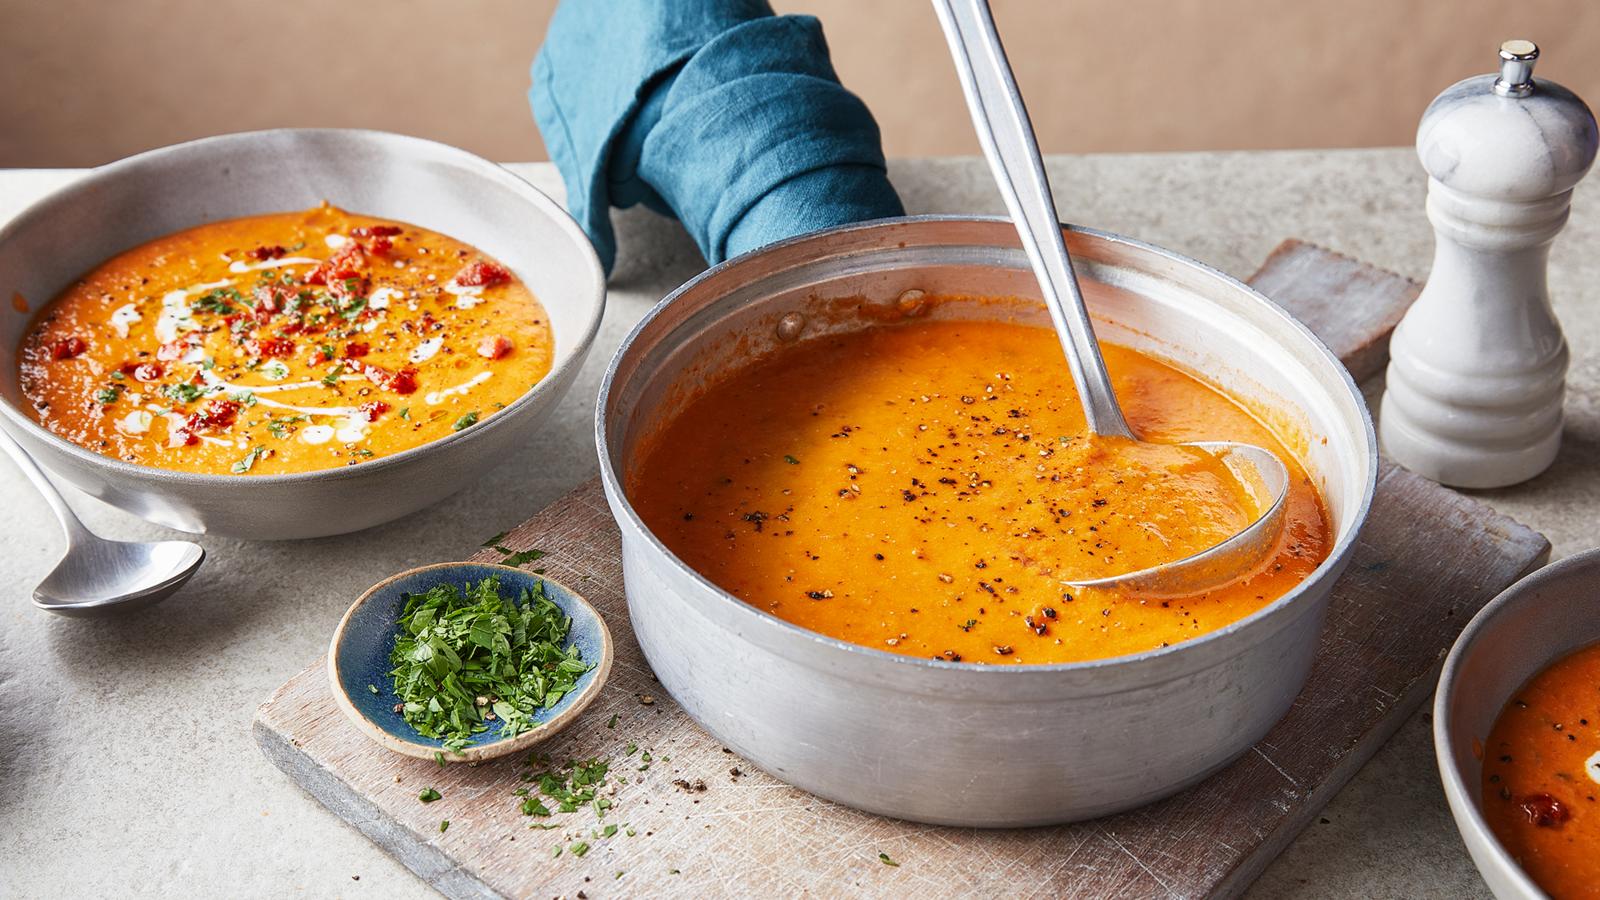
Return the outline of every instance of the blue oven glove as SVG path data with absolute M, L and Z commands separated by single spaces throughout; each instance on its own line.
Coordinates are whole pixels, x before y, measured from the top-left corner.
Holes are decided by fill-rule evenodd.
M 817 19 L 809 16 L 776 16 L 765 0 L 562 0 L 532 69 L 531 107 L 549 153 L 564 177 L 570 210 L 592 240 L 608 273 L 617 253 L 609 209 L 639 204 L 679 218 L 711 264 L 777 240 L 834 225 L 904 214 L 901 202 L 889 183 L 877 124 L 863 103 L 839 84 Z

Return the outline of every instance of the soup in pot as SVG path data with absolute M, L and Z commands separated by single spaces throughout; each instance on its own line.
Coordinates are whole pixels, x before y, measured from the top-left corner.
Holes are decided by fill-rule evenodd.
M 19 347 L 19 376 L 29 415 L 51 432 L 96 452 L 131 463 L 197 473 L 252 475 L 303 472 L 356 464 L 403 451 L 472 427 L 515 401 L 550 372 L 554 344 L 547 314 L 514 272 L 467 244 L 414 225 L 358 215 L 326 205 L 302 212 L 263 215 L 211 223 L 160 238 L 113 257 L 80 278 L 44 307 Z
M 1013 322 L 916 320 L 812 339 L 784 348 L 708 385 L 644 441 L 625 490 L 646 525 L 671 551 L 706 578 L 752 606 L 824 635 L 891 652 L 968 663 L 1057 663 L 1120 656 L 1188 640 L 1244 618 L 1292 590 L 1326 559 L 1333 539 L 1320 494 L 1281 437 L 1238 402 L 1174 366 L 1122 346 L 1104 345 L 1104 355 L 1129 424 L 1148 444 L 1090 435 L 1055 332 Z M 1236 440 L 1263 446 L 1284 460 L 1291 474 L 1286 526 L 1269 558 L 1247 576 L 1198 596 L 1154 599 L 1072 587 L 1064 582 L 1123 574 L 1205 550 L 1248 526 L 1262 511 L 1219 460 L 1201 450 L 1170 445 L 1191 440 Z

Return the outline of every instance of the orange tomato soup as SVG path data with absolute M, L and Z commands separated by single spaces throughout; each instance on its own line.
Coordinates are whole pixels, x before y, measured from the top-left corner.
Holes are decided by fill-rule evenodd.
M 1570 654 L 1549 667 L 1516 692 L 1495 723 L 1485 747 L 1481 806 L 1493 833 L 1534 882 L 1554 898 L 1600 898 L 1600 643 Z
M 221 221 L 176 233 L 124 252 L 86 274 L 45 307 L 19 347 L 20 382 L 32 417 L 44 427 L 81 446 L 120 460 L 167 469 L 216 474 L 280 474 L 352 465 L 402 451 L 470 427 L 513 402 L 544 377 L 552 366 L 553 342 L 547 314 L 521 281 L 501 264 L 459 241 L 409 224 L 361 216 L 325 205 L 312 210 Z
M 1261 608 L 1299 584 L 1329 553 L 1330 532 L 1318 493 L 1277 436 L 1238 404 L 1188 374 L 1127 348 L 1105 345 L 1105 357 L 1130 425 L 1149 442 L 1237 439 L 1265 446 L 1285 460 L 1291 472 L 1287 527 L 1271 559 L 1252 575 L 1204 595 L 1161 600 L 1071 588 L 1063 582 L 1120 574 L 1204 550 L 1247 526 L 1260 510 L 1216 458 L 1192 449 L 1089 437 L 1062 350 L 1051 330 L 1006 322 L 916 321 L 814 339 L 776 353 L 708 387 L 646 441 L 627 493 L 648 527 L 687 564 L 750 605 L 825 635 L 901 654 L 977 663 L 1053 663 L 1111 657 L 1166 646 L 1224 626 Z

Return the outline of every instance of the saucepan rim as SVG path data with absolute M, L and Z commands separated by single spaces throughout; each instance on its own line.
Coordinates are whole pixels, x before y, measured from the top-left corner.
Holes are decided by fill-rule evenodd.
M 1336 541 L 1325 560 L 1291 591 L 1248 616 L 1193 639 L 1138 653 L 1078 662 L 1002 666 L 928 659 L 890 652 L 845 641 L 807 629 L 746 603 L 700 574 L 671 551 L 642 521 L 623 489 L 611 456 L 607 427 L 607 409 L 619 368 L 645 330 L 683 295 L 706 282 L 759 257 L 796 246 L 844 234 L 910 224 L 963 223 L 1010 223 L 1007 218 L 972 215 L 915 215 L 848 224 L 779 241 L 710 267 L 665 296 L 630 330 L 609 363 L 598 392 L 595 416 L 595 433 L 602 485 L 626 520 L 620 524 L 645 536 L 650 549 L 703 589 L 712 592 L 721 603 L 735 605 L 741 612 L 778 629 L 789 637 L 889 665 L 958 672 L 992 678 L 1022 678 L 1068 672 L 1091 672 L 1163 660 L 1226 640 L 1244 630 L 1253 630 L 1266 620 L 1276 618 L 1308 593 L 1308 588 L 1341 568 L 1367 520 L 1375 490 L 1378 465 L 1377 441 L 1369 409 L 1348 370 L 1315 334 L 1273 301 L 1242 282 L 1210 266 L 1160 247 L 1110 232 L 1062 223 L 1065 230 L 1114 244 L 1121 244 L 1196 269 L 1247 293 L 1311 343 L 1321 355 L 1321 361 L 1332 367 L 1360 414 L 1362 426 L 1360 440 L 1367 472 L 1359 505 L 1351 512 L 1351 525 Z
M 109 477 L 163 485 L 229 490 L 256 489 L 368 477 L 482 438 L 490 431 L 516 423 L 521 412 L 551 391 L 560 391 L 582 363 L 599 330 L 606 303 L 606 279 L 593 245 L 569 213 L 548 195 L 504 167 L 462 149 L 425 138 L 372 129 L 320 128 L 278 128 L 216 135 L 153 149 L 103 165 L 34 201 L 0 229 L 0 246 L 58 205 L 83 202 L 105 182 L 137 175 L 140 170 L 176 157 L 195 154 L 193 162 L 204 165 L 205 154 L 282 136 L 353 139 L 404 157 L 445 159 L 458 164 L 537 208 L 571 239 L 572 246 L 561 253 L 577 252 L 569 266 L 586 269 L 594 300 L 586 323 L 567 354 L 558 355 L 546 376 L 498 413 L 475 426 L 359 465 L 284 474 L 242 475 L 188 472 L 126 462 L 84 448 L 37 424 L 7 398 L 0 394 L 0 420 L 87 466 L 107 472 Z

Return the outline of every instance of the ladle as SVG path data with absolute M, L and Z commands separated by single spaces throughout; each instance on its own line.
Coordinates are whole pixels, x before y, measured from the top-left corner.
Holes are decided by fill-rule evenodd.
M 934 0 L 980 141 L 1040 285 L 1041 291 L 1067 358 L 1090 432 L 1136 440 L 1118 404 L 1071 261 L 1028 115 L 985 0 Z M 1289 472 L 1276 454 L 1257 446 L 1225 440 L 1186 443 L 1216 455 L 1265 511 L 1246 529 L 1209 549 L 1161 565 L 1104 578 L 1066 581 L 1069 585 L 1160 595 L 1199 593 L 1235 579 L 1258 565 L 1273 548 L 1283 526 Z

